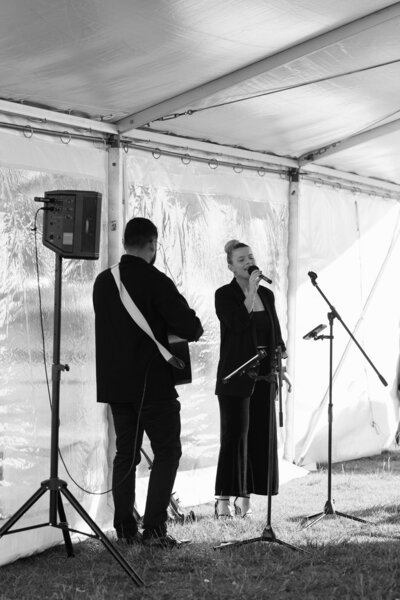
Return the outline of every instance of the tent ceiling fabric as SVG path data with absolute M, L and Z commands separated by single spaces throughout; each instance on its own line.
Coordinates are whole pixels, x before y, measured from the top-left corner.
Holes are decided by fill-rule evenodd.
M 200 112 L 150 124 L 151 130 L 297 158 L 312 150 L 325 147 L 389 120 L 400 118 L 400 62 L 332 79 L 336 75 L 394 61 L 400 61 L 400 17 L 400 3 L 383 0 L 250 0 L 244 4 L 241 0 L 153 0 L 149 2 L 142 0 L 88 0 L 84 2 L 41 0 L 15 0 L 2 3 L 0 24 L 0 99 L 41 106 L 54 110 L 118 124 L 121 119 L 193 89 L 386 8 L 379 21 L 316 50 L 180 108 L 179 113 L 192 109 Z M 400 166 L 392 157 L 399 154 L 399 133 L 391 133 L 324 158 L 322 153 L 317 159 L 317 164 L 400 183 Z M 271 91 L 268 95 L 210 109 L 209 106 Z M 289 86 L 301 86 L 278 91 Z M 319 79 L 326 80 L 304 85 Z

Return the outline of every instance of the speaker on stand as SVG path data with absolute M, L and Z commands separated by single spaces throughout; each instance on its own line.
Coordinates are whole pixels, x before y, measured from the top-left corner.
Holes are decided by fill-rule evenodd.
M 14 514 L 0 529 L 0 537 L 22 531 L 48 526 L 61 529 L 68 557 L 74 555 L 70 532 L 75 532 L 100 540 L 108 551 L 137 586 L 143 586 L 144 582 L 68 489 L 67 483 L 58 477 L 59 437 L 60 382 L 62 371 L 69 371 L 69 366 L 60 364 L 61 312 L 62 258 L 88 259 L 93 260 L 99 257 L 100 228 L 101 220 L 101 193 L 84 191 L 59 190 L 45 193 L 44 198 L 35 197 L 35 201 L 44 203 L 43 236 L 43 244 L 56 253 L 55 270 L 55 282 L 53 347 L 51 421 L 50 476 Z M 12 530 L 12 526 L 49 490 L 49 518 L 47 522 Z M 63 504 L 63 497 L 67 499 L 72 506 L 91 529 L 92 534 L 69 528 Z

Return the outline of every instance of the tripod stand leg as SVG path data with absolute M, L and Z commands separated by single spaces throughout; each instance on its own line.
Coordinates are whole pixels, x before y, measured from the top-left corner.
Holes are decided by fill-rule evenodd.
M 73 547 L 68 529 L 68 525 L 64 508 L 60 491 L 57 491 L 57 505 L 60 523 L 59 524 L 62 530 L 65 545 L 68 557 L 73 557 L 74 555 Z
M 73 507 L 89 526 L 110 553 L 131 578 L 138 587 L 144 585 L 144 582 L 138 574 L 133 569 L 98 526 L 70 492 L 67 487 L 63 487 L 60 491 L 68 500 Z
M 295 546 L 277 538 L 271 526 L 267 525 L 264 529 L 261 537 L 259 541 L 276 543 L 294 550 L 298 550 L 303 552 L 307 552 L 303 549 Z
M 262 535 L 257 537 L 248 539 L 223 542 L 218 546 L 214 546 L 214 550 L 219 549 L 250 544 L 256 542 L 263 542 L 276 543 L 285 547 L 289 548 L 293 550 L 300 551 L 304 553 L 308 553 L 307 551 L 301 548 L 288 543 L 276 538 L 275 534 L 270 526 L 266 526 L 263 531 Z
M 369 522 L 365 520 L 360 518 L 337 511 L 336 510 L 336 515 L 349 519 L 363 523 L 367 523 Z
M 325 512 L 321 512 L 310 516 L 306 518 L 302 521 L 307 523 L 303 526 L 303 530 L 310 527 L 322 520 L 326 515 L 326 513 Z
M 328 500 L 325 504 L 323 512 L 313 515 L 306 517 L 305 521 L 311 521 L 304 525 L 303 530 L 315 524 L 321 520 L 326 516 L 330 515 L 342 517 L 363 523 L 369 523 L 366 520 L 350 515 L 337 511 L 335 509 L 333 500 Z
M 0 529 L 0 538 L 7 533 L 11 528 L 36 502 L 47 490 L 46 486 L 41 486 L 20 508 Z

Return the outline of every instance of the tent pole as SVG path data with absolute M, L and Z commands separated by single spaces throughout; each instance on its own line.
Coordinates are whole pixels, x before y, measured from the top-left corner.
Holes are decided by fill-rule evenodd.
M 123 166 L 124 150 L 119 146 L 109 148 L 108 153 L 108 248 L 108 267 L 118 262 L 122 253 L 122 243 L 124 223 L 123 204 Z
M 118 138 L 116 138 L 115 144 L 108 149 L 108 212 L 107 231 L 108 253 L 108 267 L 119 262 L 123 249 L 122 243 L 124 226 L 124 206 L 123 183 L 124 151 L 119 142 Z M 110 408 L 107 405 L 108 435 L 108 446 L 107 450 L 108 472 L 108 488 L 112 487 L 112 467 L 116 449 L 115 443 L 115 432 L 113 424 L 113 420 Z
M 289 220 L 288 243 L 288 316 L 287 320 L 288 340 L 288 371 L 292 379 L 293 387 L 293 393 L 287 395 L 286 404 L 286 419 L 284 453 L 284 457 L 291 463 L 294 458 L 294 396 L 296 388 L 295 383 L 295 352 L 296 346 L 295 342 L 296 322 L 296 299 L 298 283 L 298 261 L 299 219 L 299 169 L 291 169 L 289 172 Z

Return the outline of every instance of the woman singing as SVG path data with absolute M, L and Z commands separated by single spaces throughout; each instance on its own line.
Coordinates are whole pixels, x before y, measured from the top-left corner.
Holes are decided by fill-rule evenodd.
M 264 287 L 259 287 L 261 272 L 257 269 L 249 274 L 248 269 L 256 263 L 250 246 L 233 239 L 225 245 L 228 265 L 234 276 L 233 280 L 216 291 L 215 298 L 216 313 L 220 322 L 220 359 L 218 364 L 216 390 L 220 409 L 220 447 L 215 488 L 215 517 L 232 517 L 234 513 L 243 517 L 251 516 L 250 493 L 268 495 L 268 457 L 270 422 L 270 414 L 272 414 L 273 455 L 272 494 L 277 495 L 279 486 L 275 408 L 270 412 L 270 387 L 271 383 L 262 378 L 270 373 L 272 359 L 278 346 L 286 359 L 286 348 L 282 339 L 272 291 Z M 257 354 L 261 347 L 267 353 L 253 377 L 246 374 L 234 376 L 226 383 L 221 380 Z M 235 497 L 233 508 L 230 503 L 230 497 Z

